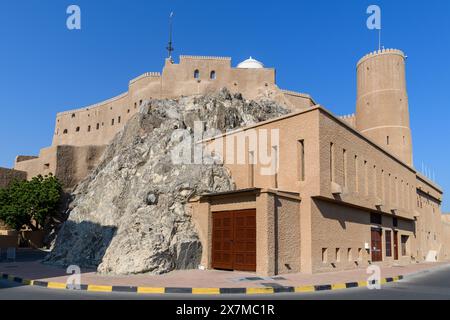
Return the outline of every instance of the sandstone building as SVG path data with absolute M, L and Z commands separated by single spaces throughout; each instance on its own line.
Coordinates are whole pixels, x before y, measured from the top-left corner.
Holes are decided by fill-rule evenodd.
M 206 194 L 190 200 L 190 205 L 203 247 L 202 265 L 206 268 L 255 271 L 262 275 L 296 272 L 308 273 L 357 268 L 373 263 L 389 265 L 450 259 L 450 223 L 441 215 L 442 189 L 414 169 L 405 72 L 405 55 L 399 50 L 387 49 L 367 54 L 357 63 L 357 95 L 356 114 L 338 117 L 314 101 L 309 95 L 280 89 L 276 84 L 274 70 L 251 58 L 233 68 L 229 57 L 181 56 L 178 64 L 167 58 L 162 73 L 146 73 L 131 81 L 127 92 L 106 101 L 80 109 L 57 114 L 52 146 L 42 149 L 38 157 L 17 156 L 13 173 L 30 178 L 38 174 L 54 173 L 61 179 L 66 187 L 73 187 L 96 166 L 105 147 L 146 100 L 206 94 L 224 87 L 249 99 L 271 99 L 292 109 L 290 114 L 203 141 L 208 146 L 222 140 L 224 156 L 229 150 L 226 142 L 246 133 L 277 129 L 279 133 L 279 145 L 271 146 L 278 170 L 272 175 L 260 175 L 262 167 L 251 144 L 247 142 L 244 152 L 245 162 L 226 164 L 237 186 L 236 191 L 219 194 Z M 235 155 L 243 150 L 233 150 Z

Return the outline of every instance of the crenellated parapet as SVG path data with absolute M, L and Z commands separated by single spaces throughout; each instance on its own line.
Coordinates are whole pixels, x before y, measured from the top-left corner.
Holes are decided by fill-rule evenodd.
M 192 59 L 195 60 L 214 60 L 227 61 L 231 61 L 231 57 L 227 57 L 209 56 L 199 56 L 185 55 L 181 55 L 180 58 L 180 60 Z
M 356 128 L 356 117 L 355 113 L 351 113 L 353 114 L 342 115 L 344 116 L 338 116 L 339 119 L 343 121 L 347 124 L 351 126 L 352 128 Z
M 159 78 L 161 77 L 161 73 L 159 72 L 147 72 L 129 81 L 129 85 L 131 85 L 140 80 L 146 78 Z
M 390 54 L 399 55 L 405 58 L 406 56 L 403 51 L 396 49 L 382 49 L 380 50 L 374 51 L 365 55 L 358 61 L 357 66 L 358 66 L 365 61 L 371 58 L 381 55 Z
M 58 113 L 57 116 L 58 117 L 67 115 L 71 115 L 78 112 L 87 111 L 112 103 L 124 98 L 128 95 L 128 91 L 119 95 L 104 101 L 94 104 L 77 109 L 75 109 Z

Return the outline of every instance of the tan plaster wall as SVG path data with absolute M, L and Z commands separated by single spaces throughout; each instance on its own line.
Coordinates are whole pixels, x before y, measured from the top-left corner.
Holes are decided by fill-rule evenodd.
M 26 180 L 27 175 L 26 172 L 5 168 L 1 168 L 0 166 L 0 188 L 4 188 L 8 186 L 9 184 L 15 180 Z
M 27 179 L 31 180 L 30 179 L 40 174 L 42 175 L 55 174 L 57 161 L 56 153 L 57 147 L 54 146 L 46 148 L 40 150 L 39 157 L 24 161 L 16 162 L 14 169 L 27 172 Z
M 347 206 L 340 203 L 334 203 L 317 199 L 313 201 L 312 243 L 313 243 L 312 249 L 313 272 L 326 272 L 340 270 L 345 270 L 368 266 L 371 259 L 371 252 L 365 249 L 366 244 L 371 245 L 371 228 L 379 226 L 370 224 L 370 212 L 363 210 Z M 398 219 L 398 227 L 394 228 L 392 216 L 382 216 L 382 244 L 383 262 L 376 262 L 375 264 L 383 265 L 406 264 L 411 262 L 412 247 L 414 240 L 414 222 L 405 220 Z M 386 256 L 386 251 L 385 230 L 391 230 L 393 238 L 394 229 L 398 231 L 399 247 L 399 260 L 394 262 L 393 239 L 391 245 L 392 254 L 390 258 Z M 400 245 L 401 234 L 409 236 L 409 241 L 407 244 L 407 255 L 402 257 Z M 323 248 L 327 250 L 326 261 L 322 260 L 322 252 Z M 339 261 L 336 252 L 339 248 Z
M 79 182 L 86 177 L 89 172 L 94 169 L 99 162 L 106 146 L 82 146 L 80 147 L 63 145 L 61 146 L 55 146 L 41 150 L 39 157 L 17 162 L 16 160 L 15 169 L 26 172 L 26 177 L 28 180 L 40 174 L 46 175 L 51 173 L 60 179 L 65 188 L 72 188 Z
M 301 240 L 300 236 L 301 232 L 300 223 L 300 201 L 277 196 L 275 198 L 275 205 L 276 209 L 275 214 L 275 265 L 276 267 L 275 274 L 283 274 L 299 272 L 301 271 Z
M 405 55 L 400 50 L 387 49 L 367 55 L 357 63 L 357 92 L 356 125 L 358 130 L 381 146 L 386 148 L 400 159 L 409 165 L 412 165 L 412 141 L 409 121 L 408 98 L 406 88 L 405 65 Z M 386 140 L 389 135 L 389 142 Z
M 327 112 L 322 110 L 320 120 L 320 159 L 321 173 L 320 177 L 321 185 L 320 195 L 332 199 L 338 198 L 345 202 L 388 214 L 393 214 L 394 209 L 397 216 L 409 219 L 414 219 L 415 189 L 416 176 L 414 170 L 401 162 L 363 136 L 350 129 Z M 337 196 L 333 195 L 333 184 L 341 189 L 342 193 Z M 331 160 L 331 143 L 333 143 L 333 160 Z M 346 164 L 344 167 L 344 150 L 346 150 Z M 332 168 L 335 172 L 332 179 Z

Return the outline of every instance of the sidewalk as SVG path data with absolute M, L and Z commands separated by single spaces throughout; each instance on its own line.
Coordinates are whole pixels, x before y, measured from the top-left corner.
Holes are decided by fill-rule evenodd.
M 234 272 L 214 270 L 194 270 L 176 271 L 162 275 L 141 275 L 115 276 L 101 275 L 92 270 L 84 269 L 81 275 L 81 283 L 87 285 L 133 287 L 147 287 L 162 288 L 166 287 L 187 288 L 242 288 L 293 287 L 327 285 L 340 284 L 354 282 L 367 281 L 366 269 L 357 269 L 353 270 L 309 275 L 297 273 L 265 278 L 257 277 L 254 273 L 242 272 Z M 33 261 L 20 261 L 12 263 L 0 262 L 0 273 L 35 281 L 58 283 L 66 283 L 68 276 L 65 269 L 41 264 L 38 259 L 27 259 Z M 416 264 L 405 266 L 381 267 L 381 278 L 388 278 L 403 277 L 429 269 L 449 264 L 449 262 L 440 262 L 438 263 L 430 263 Z

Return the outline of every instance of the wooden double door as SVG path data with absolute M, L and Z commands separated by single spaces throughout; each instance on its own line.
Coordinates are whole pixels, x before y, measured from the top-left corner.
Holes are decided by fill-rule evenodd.
M 372 228 L 371 231 L 371 254 L 372 260 L 373 262 L 377 262 L 382 261 L 382 230 L 377 228 Z
M 212 213 L 213 224 L 212 229 L 212 267 L 216 269 L 248 271 L 256 271 L 256 210 L 246 210 L 215 212 Z

